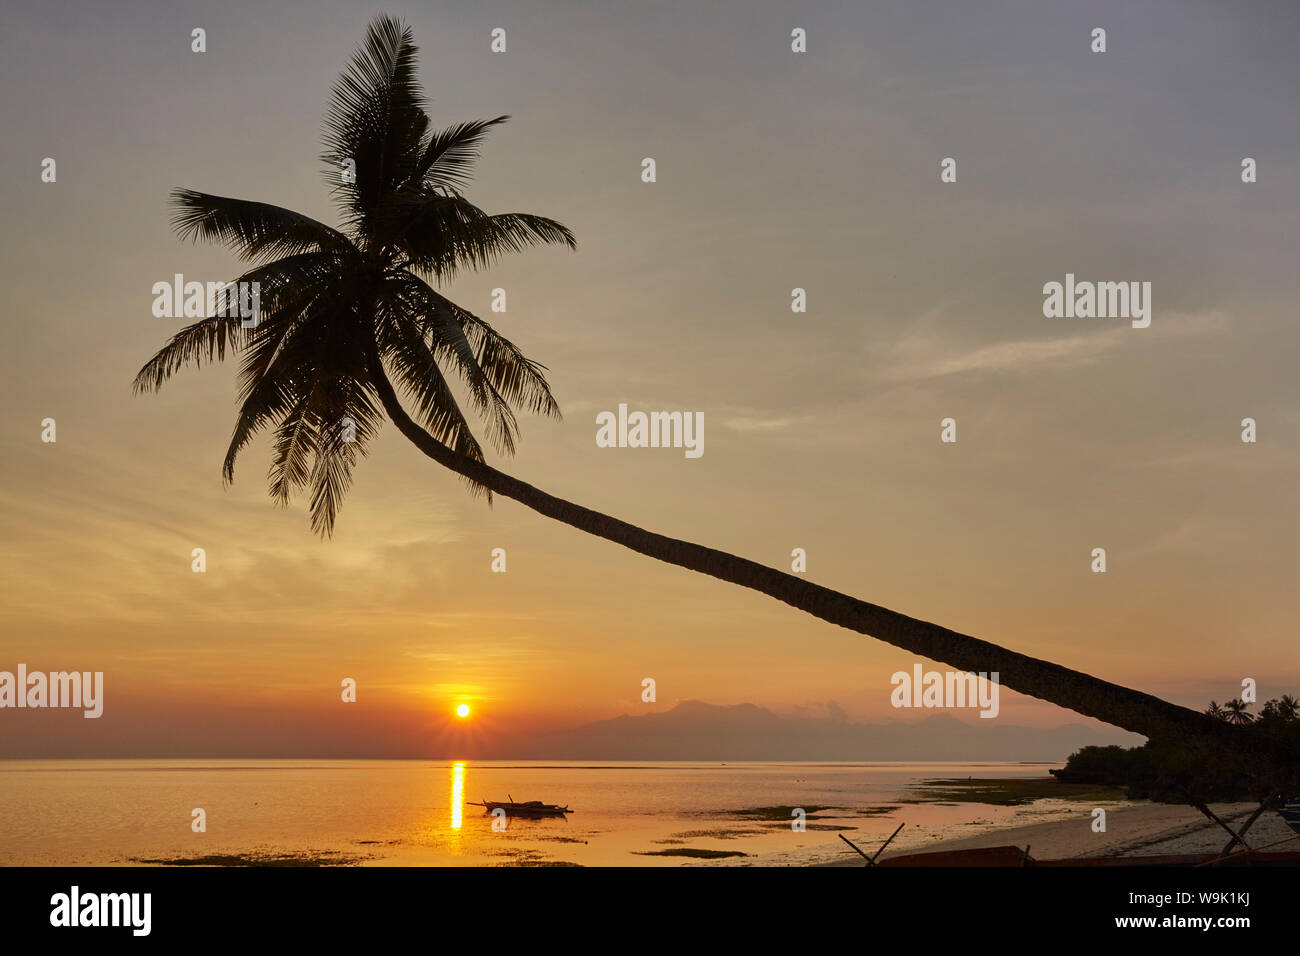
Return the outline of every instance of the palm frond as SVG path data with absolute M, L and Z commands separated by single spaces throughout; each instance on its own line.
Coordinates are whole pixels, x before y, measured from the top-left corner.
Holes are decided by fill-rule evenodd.
M 364 232 L 366 219 L 388 194 L 411 179 L 421 159 L 428 120 L 423 108 L 423 93 L 415 73 L 418 54 L 410 30 L 394 18 L 383 16 L 370 23 L 365 41 L 336 85 L 325 119 L 324 154 L 326 177 L 349 214 L 353 229 Z M 343 173 L 350 160 L 354 172 L 350 178 Z
M 549 218 L 529 214 L 513 213 L 489 215 L 461 196 L 432 196 L 413 201 L 404 199 L 388 214 L 394 221 L 391 241 L 405 255 L 409 268 L 418 273 L 430 275 L 442 282 L 450 279 L 463 269 L 479 270 L 491 266 L 507 253 L 520 252 L 531 246 L 555 244 L 576 248 L 576 239 L 567 227 Z
M 482 450 L 439 366 L 438 359 L 419 325 L 402 314 L 399 297 L 398 309 L 385 309 L 385 321 L 381 323 L 378 341 L 381 357 L 386 360 L 395 373 L 394 377 L 415 404 L 417 420 L 437 439 L 460 454 L 477 461 L 485 461 Z
M 508 402 L 499 392 L 481 364 L 465 328 L 462 316 L 467 312 L 436 292 L 420 279 L 408 273 L 401 287 L 400 299 L 426 339 L 434 355 L 449 360 L 465 385 L 476 412 L 484 420 L 489 441 L 502 453 L 512 456 L 515 452 L 518 434 L 518 422 Z
M 516 345 L 498 333 L 489 323 L 444 296 L 417 278 L 424 307 L 423 316 L 449 317 L 461 332 L 473 358 L 473 365 L 504 399 L 533 413 L 558 419 L 563 418 L 545 377 L 545 366 L 527 358 Z M 442 322 L 436 329 L 444 330 L 448 327 Z
M 545 377 L 545 366 L 526 357 L 516 345 L 495 331 L 489 324 L 470 313 L 456 307 L 464 316 L 463 327 L 467 337 L 475 348 L 478 364 L 495 389 L 510 403 L 524 408 L 532 413 L 556 419 L 562 419 L 561 410 L 552 393 Z
M 170 223 L 182 240 L 201 240 L 221 243 L 234 250 L 242 259 L 259 260 L 313 251 L 343 252 L 352 245 L 344 235 L 312 218 L 275 205 L 208 194 L 185 188 L 176 188 L 170 196 L 174 212 Z
M 474 166 L 477 161 L 481 143 L 492 127 L 508 122 L 510 116 L 502 115 L 492 119 L 467 122 L 430 134 L 423 149 L 415 174 L 423 184 L 432 189 L 441 189 L 459 192 L 469 184 Z
M 132 384 L 133 391 L 138 394 L 159 389 L 179 369 L 190 364 L 200 368 L 205 360 L 210 363 L 224 360 L 227 351 L 236 352 L 243 342 L 244 330 L 238 317 L 214 315 L 182 328 L 140 369 Z
M 346 374 L 349 366 L 330 357 L 330 344 L 338 336 L 328 332 L 332 320 L 339 325 L 339 293 L 343 279 L 327 272 L 295 286 L 296 296 L 283 295 L 275 298 L 273 312 L 250 333 L 239 373 L 241 407 L 223 465 L 223 475 L 226 482 L 232 482 L 236 456 L 256 434 L 304 397 L 318 379 L 322 369 L 333 369 L 336 374 Z
M 314 383 L 309 389 L 299 395 L 294 405 L 282 418 L 276 430 L 268 474 L 270 495 L 281 505 L 288 505 L 294 489 L 305 486 L 311 476 L 311 460 L 317 449 L 317 438 L 315 424 L 312 417 L 312 407 L 317 395 L 318 385 Z
M 292 380 L 279 379 L 267 377 L 260 382 L 261 386 L 245 396 L 240 405 L 235 425 L 222 466 L 223 481 L 226 485 L 233 483 L 235 465 L 238 454 L 262 429 L 275 420 L 285 418 L 304 398 L 294 386 Z
M 259 322 L 255 328 L 245 328 L 241 317 L 224 314 L 228 291 L 223 293 L 216 303 L 215 314 L 183 328 L 141 368 L 133 382 L 133 390 L 137 393 L 156 391 L 178 370 L 190 364 L 200 367 L 205 362 L 223 361 L 227 352 L 235 353 L 245 346 L 250 334 L 265 333 L 280 313 L 299 304 L 304 305 L 331 275 L 338 262 L 337 258 L 318 252 L 290 256 L 260 266 L 241 275 L 234 283 L 258 283 L 261 296 Z
M 352 377 L 334 381 L 331 388 L 324 390 L 326 399 L 316 411 L 315 434 L 315 459 L 309 480 L 311 488 L 310 510 L 312 530 L 323 537 L 331 536 L 341 503 L 351 485 L 353 471 L 359 454 L 364 456 L 381 419 L 377 405 L 365 388 Z M 344 427 L 350 422 L 352 429 Z

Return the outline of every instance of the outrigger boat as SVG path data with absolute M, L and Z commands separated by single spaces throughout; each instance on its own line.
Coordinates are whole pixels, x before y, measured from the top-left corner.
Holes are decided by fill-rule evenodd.
M 481 806 L 485 808 L 485 813 L 489 814 L 499 809 L 504 811 L 507 816 L 524 817 L 562 817 L 566 814 L 574 812 L 566 806 L 547 804 L 538 801 L 514 802 L 512 796 L 508 795 L 510 799 L 506 802 L 486 801 L 479 802 L 467 801 L 468 805 Z

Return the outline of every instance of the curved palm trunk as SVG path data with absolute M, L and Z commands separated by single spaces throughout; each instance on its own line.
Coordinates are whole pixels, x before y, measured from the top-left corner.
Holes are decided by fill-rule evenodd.
M 438 441 L 407 415 L 381 366 L 373 369 L 373 382 L 386 411 L 403 435 L 437 463 L 539 513 L 651 557 L 767 594 L 814 616 L 966 672 L 997 672 L 1003 686 L 1151 738 L 1189 738 L 1262 753 L 1293 763 L 1297 756 L 1280 743 L 1158 698 L 877 606 L 732 554 L 657 534 L 554 496 L 487 465 L 462 457 Z

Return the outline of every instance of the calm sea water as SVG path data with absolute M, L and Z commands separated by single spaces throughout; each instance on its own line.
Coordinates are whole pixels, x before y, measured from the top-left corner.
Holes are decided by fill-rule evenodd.
M 424 761 L 184 760 L 82 761 L 0 761 L 0 863 L 8 865 L 125 865 L 219 856 L 245 857 L 264 862 L 306 860 L 364 865 L 674 865 L 711 863 L 775 865 L 829 862 L 853 856 L 837 832 L 872 851 L 901 823 L 908 824 L 891 847 L 922 848 L 937 841 L 1064 815 L 1072 806 L 1053 800 L 1016 808 L 927 802 L 913 787 L 927 779 L 957 777 L 1045 777 L 1049 764 L 751 763 L 436 763 Z M 566 804 L 576 812 L 564 819 L 510 820 L 505 832 L 494 832 L 491 817 L 466 801 L 502 800 L 513 798 Z M 664 855 L 669 850 L 703 850 L 745 854 L 713 860 Z M 789 813 L 772 807 L 800 807 L 809 810 L 807 831 L 792 830 Z M 193 809 L 206 811 L 206 833 L 191 831 Z

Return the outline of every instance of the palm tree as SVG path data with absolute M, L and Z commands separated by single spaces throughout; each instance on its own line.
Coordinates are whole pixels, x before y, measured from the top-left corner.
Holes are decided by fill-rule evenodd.
M 557 417 L 559 412 L 540 366 L 480 318 L 441 295 L 434 286 L 462 270 L 487 267 L 503 254 L 539 244 L 576 245 L 567 227 L 538 215 L 485 213 L 462 195 L 483 137 L 505 116 L 432 132 L 415 72 L 417 51 L 408 28 L 385 16 L 371 23 L 364 43 L 335 87 L 325 122 L 323 159 L 343 220 L 339 229 L 277 206 L 180 189 L 173 192 L 174 226 L 181 237 L 223 242 L 253 266 L 236 281 L 260 283 L 262 311 L 251 329 L 218 305 L 216 314 L 183 329 L 142 368 L 134 383 L 137 391 L 155 391 L 180 368 L 242 352 L 240 405 L 223 472 L 231 482 L 236 456 L 259 431 L 275 428 L 269 492 L 282 504 L 298 489 L 310 488 L 311 527 L 322 535 L 330 534 L 359 453 L 364 455 L 385 414 L 421 452 L 462 477 L 475 493 L 504 495 L 539 513 L 654 558 L 756 590 L 825 620 L 965 671 L 997 672 L 1006 687 L 1153 738 L 1206 738 L 1244 749 L 1261 746 L 1234 728 L 1183 707 L 896 612 L 724 552 L 651 532 L 539 490 L 487 464 L 485 456 L 451 390 L 447 375 L 459 376 L 492 444 L 505 455 L 513 451 L 518 432 L 515 408 Z
M 1249 704 L 1235 698 L 1226 702 L 1224 706 L 1227 721 L 1232 724 L 1241 725 L 1252 723 L 1255 719 L 1253 715 L 1248 712 Z
M 1213 700 L 1205 712 L 1209 716 L 1218 720 L 1227 720 L 1227 714 L 1224 709 Z
M 1282 720 L 1290 722 L 1297 719 L 1300 714 L 1300 702 L 1293 696 L 1289 694 L 1284 694 L 1276 702 L 1275 711 Z

